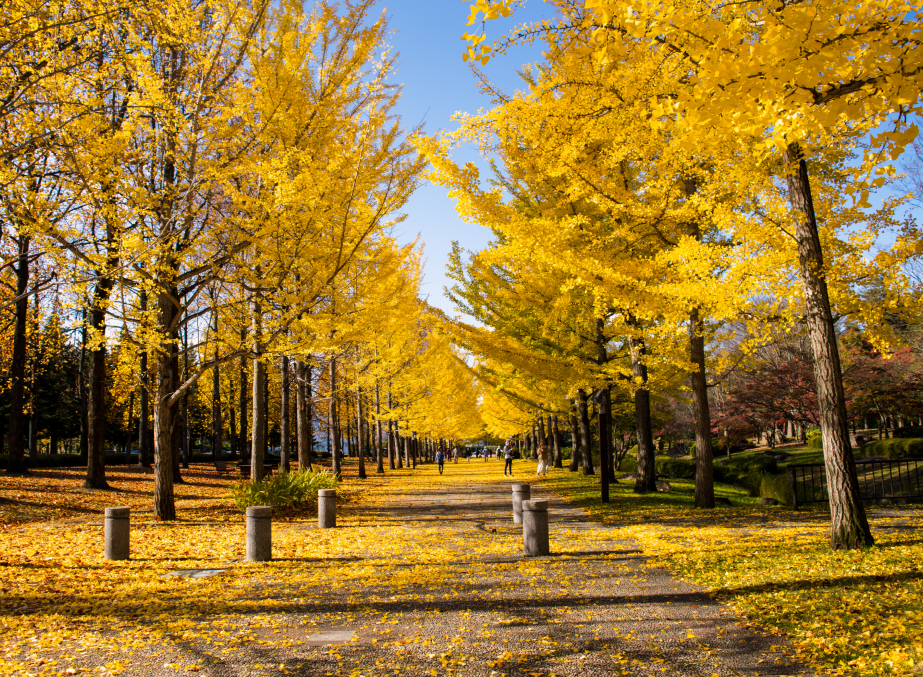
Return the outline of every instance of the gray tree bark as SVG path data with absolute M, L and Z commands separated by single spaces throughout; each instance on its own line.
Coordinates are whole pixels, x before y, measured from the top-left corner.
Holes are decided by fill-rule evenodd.
M 643 339 L 632 339 L 631 346 L 633 375 L 642 385 L 636 389 L 634 397 L 636 417 L 636 426 L 638 441 L 638 470 L 634 491 L 638 493 L 644 493 L 656 491 L 655 453 L 651 425 L 650 402 L 650 392 L 644 386 L 647 382 L 647 369 L 644 359 L 646 349 Z
M 581 438 L 581 444 L 583 448 L 583 458 L 582 469 L 585 476 L 595 474 L 591 450 L 591 437 L 587 397 L 586 392 L 582 389 L 578 389 L 578 407 Z
M 289 361 L 288 356 L 283 356 L 281 368 L 282 387 L 281 400 L 280 431 L 280 472 L 290 472 L 289 426 L 290 406 Z
M 805 292 L 805 308 L 813 357 L 831 516 L 830 544 L 833 549 L 850 549 L 871 546 L 874 542 L 860 494 L 855 462 L 851 452 L 844 389 L 836 333 L 831 311 L 822 252 L 805 158 L 799 145 L 794 143 L 788 146 L 783 158 L 789 169 L 788 179 L 789 198 L 795 217 L 794 228 L 798 246 L 800 274 Z
M 693 309 L 690 314 L 689 332 L 690 338 L 690 360 L 696 367 L 690 377 L 692 389 L 696 431 L 696 458 L 695 507 L 709 509 L 715 507 L 713 476 L 713 456 L 710 415 L 706 382 L 704 340 L 698 309 Z
M 253 359 L 252 366 L 252 415 L 251 474 L 252 481 L 260 481 L 263 477 L 266 445 L 265 430 L 265 366 L 262 360 L 262 346 L 261 342 L 262 324 L 262 315 L 261 306 L 258 300 L 254 300 L 252 306 Z

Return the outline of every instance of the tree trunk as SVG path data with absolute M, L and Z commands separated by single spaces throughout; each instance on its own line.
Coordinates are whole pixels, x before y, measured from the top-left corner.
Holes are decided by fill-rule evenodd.
M 300 469 L 312 469 L 313 457 L 313 431 L 312 410 L 311 365 L 301 360 L 296 360 L 296 423 L 298 430 L 298 456 Z
M 330 409 L 330 422 L 333 447 L 332 452 L 332 473 L 338 477 L 341 473 L 341 450 L 337 416 L 336 377 L 336 359 L 331 355 L 329 359 Z
M 125 443 L 126 459 L 126 466 L 131 465 L 131 442 L 134 425 L 134 405 L 135 395 L 134 390 L 131 390 L 129 394 L 129 403 L 127 423 L 127 430 Z
M 576 472 L 579 467 L 579 457 L 578 453 L 581 451 L 580 436 L 578 420 L 576 413 L 576 405 L 572 400 L 571 405 L 571 412 L 569 415 L 569 423 L 572 441 L 572 446 L 571 457 L 568 469 L 571 472 Z
M 366 451 L 363 431 L 364 417 L 363 404 L 361 390 L 357 382 L 356 397 L 357 421 L 357 444 L 358 462 L 359 466 L 358 470 L 359 478 L 363 480 L 367 478 L 365 466 L 365 451 Z
M 38 457 L 38 440 L 37 438 L 38 416 L 35 410 L 34 401 L 34 388 L 30 397 L 30 412 L 28 418 L 28 452 L 29 458 L 33 460 Z M 33 378 L 33 388 L 34 386 L 34 376 Z
M 182 398 L 182 435 L 184 452 L 185 458 L 190 459 L 192 454 L 191 435 L 191 429 L 189 417 L 189 401 L 188 390 Z
M 265 366 L 262 360 L 262 346 L 261 342 L 262 326 L 262 313 L 260 304 L 256 299 L 253 303 L 252 331 L 253 335 L 253 349 L 254 355 L 252 365 L 253 374 L 252 389 L 252 429 L 251 462 L 251 477 L 253 481 L 259 481 L 263 479 L 266 444 L 265 434 L 266 430 L 265 387 Z
M 229 373 L 229 409 L 228 413 L 230 440 L 229 439 L 230 453 L 232 459 L 235 454 L 239 452 L 238 440 L 236 427 L 237 423 L 235 401 L 236 403 L 235 392 L 235 387 L 233 379 Z
M 174 449 L 177 406 L 170 406 L 170 400 L 176 389 L 177 374 L 175 370 L 178 363 L 175 359 L 177 332 L 172 328 L 177 310 L 174 301 L 176 289 L 160 290 L 157 296 L 158 318 L 158 325 L 164 333 L 155 356 L 155 393 L 153 405 L 154 415 L 154 474 L 155 478 L 154 495 L 155 516 L 162 521 L 176 520 L 174 486 Z
M 220 378 L 219 352 L 217 336 L 219 328 L 217 310 L 214 319 L 215 342 L 213 353 L 215 364 L 212 371 L 213 388 L 212 399 L 212 421 L 213 455 L 215 461 L 221 461 L 223 456 L 223 425 L 221 403 Z
M 249 388 L 248 383 L 247 356 L 242 355 L 239 364 L 239 378 L 240 382 L 239 403 L 239 447 L 242 460 L 248 445 L 248 407 L 250 396 L 248 393 Z M 247 336 L 246 328 L 240 329 L 240 344 L 242 348 L 246 346 Z
M 601 490 L 601 503 L 608 503 L 610 499 L 609 492 L 610 486 L 611 442 L 611 436 L 609 430 L 610 401 L 609 388 L 605 387 L 599 392 L 598 407 L 599 443 Z
M 151 468 L 149 439 L 150 435 L 150 380 L 148 372 L 148 351 L 141 351 L 139 374 L 140 381 L 139 400 L 139 467 Z M 146 291 L 142 290 L 139 296 L 139 308 L 142 318 L 146 312 L 148 301 Z
M 29 255 L 30 237 L 20 235 L 18 239 L 18 258 L 15 270 L 17 277 L 13 347 L 10 366 L 10 418 L 8 430 L 8 459 L 7 472 L 14 474 L 27 474 L 24 449 L 24 405 L 26 350 L 26 338 L 28 303 L 27 289 L 29 276 Z
M 646 350 L 643 338 L 631 340 L 632 370 L 637 384 L 634 397 L 636 418 L 636 426 L 638 441 L 638 470 L 634 491 L 638 493 L 644 493 L 656 491 L 656 477 L 653 440 L 651 426 L 650 401 L 650 394 L 646 387 L 647 381 L 647 369 L 644 359 Z
M 81 343 L 81 347 L 79 368 L 77 386 L 77 394 L 79 405 L 80 426 L 79 451 L 82 466 L 86 464 L 88 456 L 88 396 L 86 380 L 86 354 L 87 340 L 86 311 L 85 307 L 82 314 Z
M 170 408 L 171 423 L 172 429 L 171 445 L 173 476 L 174 485 L 184 483 L 180 470 L 181 453 L 181 444 L 182 430 L 179 424 L 180 410 L 179 402 Z M 177 389 L 180 383 L 179 352 L 176 344 L 171 344 L 172 356 L 173 390 Z
M 290 471 L 289 433 L 290 397 L 289 370 L 289 360 L 288 356 L 282 356 L 281 375 L 281 391 L 280 438 L 280 471 L 286 473 Z
M 106 307 L 111 289 L 111 279 L 106 275 L 98 282 L 93 295 L 93 304 L 89 310 L 88 321 L 94 335 L 93 347 L 89 352 L 88 443 L 88 456 L 87 471 L 84 487 L 95 489 L 109 489 L 106 479 L 104 463 L 106 412 L 106 349 L 104 341 Z
M 376 474 L 384 474 L 382 442 L 382 425 L 380 417 L 381 413 L 380 398 L 380 386 L 376 383 L 375 395 L 376 417 L 375 429 L 376 449 Z
M 806 163 L 799 145 L 793 142 L 786 150 L 783 161 L 789 166 L 788 183 L 790 203 L 795 213 L 795 232 L 798 245 L 800 271 L 805 293 L 805 308 L 813 356 L 831 516 L 830 546 L 835 549 L 849 549 L 871 546 L 874 542 L 860 494 L 856 468 L 850 446 L 847 415 L 835 326 L 832 317 L 821 249 Z
M 595 474 L 591 450 L 591 441 L 590 426 L 586 392 L 582 389 L 578 389 L 578 407 L 580 422 L 581 438 L 581 442 L 583 449 L 583 474 L 586 476 Z
M 695 504 L 697 508 L 715 508 L 713 478 L 713 456 L 710 414 L 706 382 L 704 340 L 698 309 L 694 308 L 690 314 L 689 332 L 690 338 L 690 360 L 696 368 L 690 375 L 696 432 L 696 459 Z
M 561 435 L 558 424 L 558 419 L 557 415 L 555 415 L 549 419 L 549 426 L 552 432 L 552 436 L 554 448 L 554 467 L 561 469 L 563 468 L 562 450 L 562 442 Z

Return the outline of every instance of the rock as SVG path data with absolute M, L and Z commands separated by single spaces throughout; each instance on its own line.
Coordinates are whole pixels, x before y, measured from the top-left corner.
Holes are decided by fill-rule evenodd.
M 656 480 L 656 487 L 657 491 L 666 492 L 671 491 L 671 486 L 668 481 Z
M 779 501 L 773 498 L 769 497 L 763 497 L 760 501 L 760 505 L 770 506 L 774 506 L 779 505 Z
M 725 497 L 716 497 L 715 500 L 716 505 L 725 505 L 729 506 L 733 505 L 729 499 Z
M 637 480 L 638 477 L 636 473 L 627 473 L 629 474 L 624 474 L 619 477 L 619 479 L 632 480 Z

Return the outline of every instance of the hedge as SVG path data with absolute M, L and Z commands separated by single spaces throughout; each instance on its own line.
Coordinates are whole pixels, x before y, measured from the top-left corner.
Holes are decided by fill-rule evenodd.
M 695 479 L 696 473 L 696 462 L 687 458 L 674 458 L 667 456 L 655 456 L 655 469 L 658 474 L 665 475 L 671 478 L 680 479 Z
M 823 449 L 822 437 L 818 435 L 819 436 L 813 436 L 808 439 L 808 447 L 816 449 Z
M 759 493 L 760 497 L 769 498 L 773 498 L 786 505 L 793 505 L 793 493 L 792 480 L 790 475 L 786 473 L 778 475 L 762 475 L 760 480 Z
M 862 446 L 863 455 L 870 456 L 882 456 L 891 459 L 914 458 L 923 458 L 923 438 L 896 438 L 884 440 L 869 442 Z

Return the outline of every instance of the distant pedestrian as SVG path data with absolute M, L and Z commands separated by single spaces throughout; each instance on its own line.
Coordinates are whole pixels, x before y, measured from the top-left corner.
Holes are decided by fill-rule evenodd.
M 440 475 L 443 474 L 443 469 L 446 456 L 445 450 L 441 447 L 437 450 L 436 459 Z
M 454 463 L 457 464 L 458 462 L 459 451 L 457 445 L 452 449 L 453 459 Z
M 544 443 L 545 442 L 540 442 L 538 449 L 538 465 L 536 475 L 546 475 L 550 459 L 550 452 Z
M 513 477 L 512 465 L 513 457 L 513 453 L 512 446 L 510 440 L 507 440 L 503 452 L 504 459 L 505 463 L 504 470 L 504 476 L 507 476 L 507 472 L 509 472 L 509 476 Z

